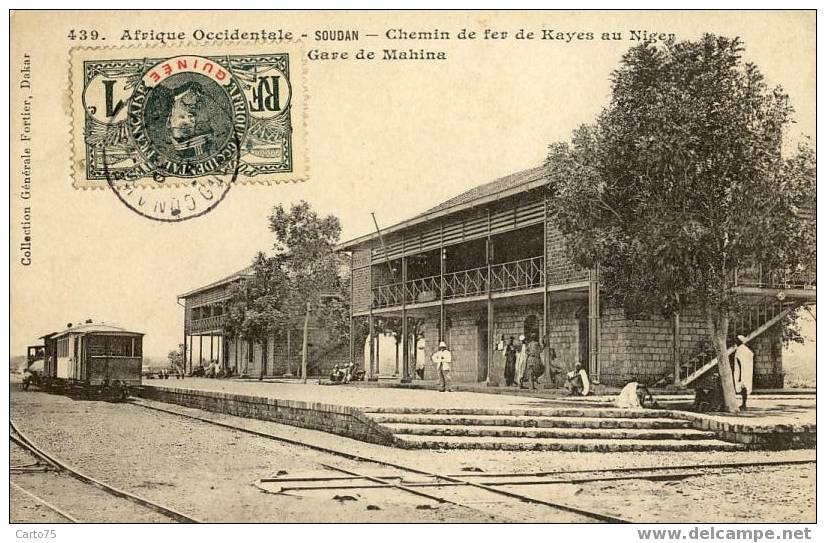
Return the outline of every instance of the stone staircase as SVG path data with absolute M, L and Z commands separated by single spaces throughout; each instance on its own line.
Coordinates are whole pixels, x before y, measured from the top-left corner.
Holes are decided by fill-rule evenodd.
M 366 415 L 392 433 L 398 446 L 406 448 L 569 451 L 598 451 L 613 452 L 636 451 L 686 451 L 739 450 L 743 445 L 719 440 L 714 432 L 694 429 L 691 421 L 673 417 L 673 412 L 662 410 L 623 410 L 611 408 L 558 408 L 492 410 L 488 409 L 377 408 L 364 411 Z

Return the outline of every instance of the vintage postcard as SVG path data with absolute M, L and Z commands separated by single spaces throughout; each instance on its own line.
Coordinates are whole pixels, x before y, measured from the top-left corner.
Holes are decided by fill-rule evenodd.
M 616 540 L 670 539 L 810 540 L 816 520 L 816 16 L 814 11 L 21 11 L 10 11 L 10 518 L 17 538 L 60 538 L 62 522 L 83 523 L 96 535 L 117 523 L 550 523 L 551 537 L 582 537 L 591 523 L 674 524 L 666 536 L 651 527 L 617 528 Z

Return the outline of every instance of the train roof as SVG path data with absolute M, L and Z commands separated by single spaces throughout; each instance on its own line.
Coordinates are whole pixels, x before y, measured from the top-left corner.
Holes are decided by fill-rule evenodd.
M 48 334 L 41 337 L 41 339 L 50 338 L 56 339 L 73 333 L 80 334 L 86 334 L 95 333 L 100 334 L 127 335 L 142 336 L 146 334 L 139 332 L 130 331 L 122 327 L 103 323 L 83 323 L 68 327 L 61 331 Z

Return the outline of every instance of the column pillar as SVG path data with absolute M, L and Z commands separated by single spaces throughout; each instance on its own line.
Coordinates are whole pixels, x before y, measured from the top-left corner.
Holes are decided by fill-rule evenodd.
M 488 210 L 488 236 L 486 240 L 486 284 L 487 302 L 486 307 L 487 313 L 486 317 L 487 321 L 487 348 L 485 380 L 487 386 L 498 386 L 498 378 L 493 376 L 494 357 L 496 356 L 496 349 L 494 329 L 494 308 L 492 296 L 492 289 L 491 280 L 492 274 L 493 242 L 490 233 L 490 210 Z
M 673 384 L 676 386 L 680 386 L 681 382 L 680 378 L 681 364 L 681 342 L 680 313 L 676 311 L 673 316 L 673 359 L 674 375 Z
M 401 377 L 400 382 L 407 383 L 411 382 L 409 367 L 409 338 L 408 319 L 406 311 L 407 285 L 407 277 L 408 273 L 407 266 L 407 258 L 402 255 L 402 324 L 401 328 L 402 338 L 402 360 Z
M 203 335 L 199 335 L 199 366 L 203 366 Z
M 369 321 L 369 337 L 370 341 L 369 350 L 369 357 L 368 380 L 374 380 L 374 376 L 375 348 L 375 326 L 374 317 L 371 309 L 368 317 Z
M 589 318 L 589 370 L 592 376 L 592 380 L 599 382 L 600 376 L 599 355 L 598 351 L 599 347 L 599 335 L 600 331 L 599 314 L 600 303 L 599 296 L 599 271 L 597 267 L 589 271 L 589 306 L 588 310 Z
M 551 382 L 551 364 L 550 353 L 551 346 L 546 343 L 549 332 L 549 302 L 547 270 L 548 270 L 548 241 L 547 237 L 548 229 L 548 204 L 547 195 L 544 197 L 543 234 L 543 265 L 542 274 L 543 296 L 543 319 L 541 345 L 542 351 L 545 355 L 544 388 L 554 388 L 556 384 Z

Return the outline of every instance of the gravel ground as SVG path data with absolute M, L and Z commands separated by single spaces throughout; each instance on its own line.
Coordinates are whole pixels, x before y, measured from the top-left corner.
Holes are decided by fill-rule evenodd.
M 295 445 L 286 444 L 127 404 L 76 401 L 65 397 L 12 389 L 11 416 L 35 442 L 66 462 L 115 485 L 209 522 L 433 522 L 574 521 L 582 520 L 504 498 L 474 493 L 451 494 L 473 509 L 443 504 L 392 490 L 308 492 L 288 496 L 273 494 L 256 483 L 263 477 L 330 474 L 321 464 L 330 464 L 361 473 L 378 473 L 388 470 Z M 808 465 L 763 469 L 756 473 L 709 475 L 672 483 L 637 481 L 513 488 L 521 493 L 639 521 L 704 522 L 762 521 L 767 522 L 814 521 L 815 466 Z M 239 425 L 283 437 L 434 472 L 459 474 L 466 471 L 523 472 L 691 464 L 815 458 L 815 451 L 684 453 L 555 453 L 544 452 L 399 450 L 290 426 L 199 411 L 166 404 L 154 404 L 165 408 Z M 130 521 L 120 515 L 110 520 Z

